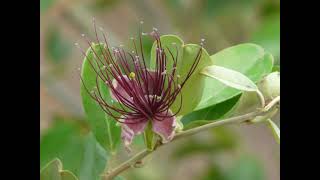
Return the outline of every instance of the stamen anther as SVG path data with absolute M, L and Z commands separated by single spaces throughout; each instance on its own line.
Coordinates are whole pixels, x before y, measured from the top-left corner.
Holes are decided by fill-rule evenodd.
M 134 72 L 130 72 L 129 77 L 132 79 L 136 78 L 135 77 L 135 73 Z

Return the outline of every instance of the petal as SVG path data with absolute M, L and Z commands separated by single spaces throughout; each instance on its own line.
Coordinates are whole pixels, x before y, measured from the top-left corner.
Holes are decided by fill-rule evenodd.
M 147 92 L 145 87 L 148 86 L 149 95 L 150 94 L 152 94 L 153 87 L 155 87 L 155 84 L 156 72 L 155 72 L 152 70 L 147 69 L 147 72 L 146 74 L 145 72 L 146 70 L 142 70 L 142 74 L 139 76 L 142 76 L 141 84 L 144 86 L 143 89 L 144 94 L 147 95 L 148 95 L 148 92 Z
M 149 95 L 150 93 L 152 96 L 153 89 L 155 86 L 156 72 L 155 72 L 151 70 L 146 70 L 148 71 L 147 76 L 147 81 L 145 82 L 141 82 L 142 86 L 148 86 Z M 133 101 L 132 98 L 127 92 L 118 82 L 116 79 L 112 79 L 112 84 L 115 90 L 118 94 L 122 96 L 126 99 L 131 102 Z M 131 83 L 136 83 L 137 86 L 139 84 L 135 81 L 131 81 L 126 75 L 122 75 L 122 80 L 120 76 L 118 76 L 118 79 L 121 81 L 126 81 L 128 84 L 130 89 L 133 89 L 133 84 Z M 113 100 L 118 101 L 116 94 L 114 92 L 110 87 L 109 89 L 110 93 Z M 147 95 L 148 93 L 145 88 L 141 88 L 143 89 L 143 93 Z M 143 76 L 145 75 L 144 73 Z
M 119 85 L 118 81 L 115 79 L 113 79 L 112 82 L 113 87 L 114 87 L 116 92 L 117 92 L 122 96 L 128 100 L 131 101 L 131 97 L 130 96 L 126 91 L 121 85 Z M 116 101 L 118 101 L 116 94 L 114 94 L 114 92 L 110 87 L 109 90 L 112 98 Z M 124 75 L 122 76 L 125 81 L 131 86 L 131 83 L 129 79 L 126 75 Z M 120 76 L 118 77 L 121 81 L 122 80 Z
M 147 78 L 148 82 L 154 82 L 157 74 L 154 70 L 151 70 L 147 69 L 148 74 L 147 72 Z
M 162 143 L 166 143 L 172 140 L 175 134 L 176 121 L 176 117 L 166 117 L 162 120 L 152 120 L 152 128 L 154 132 L 161 136 L 162 140 Z M 173 113 L 169 110 L 168 112 L 164 112 L 158 115 L 165 116 L 171 116 L 172 114 Z
M 154 95 L 154 93 L 157 89 L 154 88 L 157 87 L 157 83 L 159 83 L 159 78 L 157 79 L 158 74 L 157 73 L 157 72 L 153 70 L 147 69 L 148 73 L 147 74 L 147 82 L 145 82 L 144 86 L 148 86 L 148 91 L 149 91 L 148 93 L 145 89 L 147 88 L 144 88 L 144 93 L 147 95 Z
M 134 118 L 127 117 L 129 118 L 125 118 L 123 123 L 121 123 L 122 130 L 121 133 L 121 137 L 126 147 L 130 145 L 132 142 L 134 136 L 142 133 L 144 130 L 147 124 L 148 120 L 143 118 L 138 119 Z

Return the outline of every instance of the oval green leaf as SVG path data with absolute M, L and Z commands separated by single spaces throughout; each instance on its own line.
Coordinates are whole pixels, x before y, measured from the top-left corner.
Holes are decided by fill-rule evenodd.
M 44 167 L 48 162 L 55 158 L 59 158 L 63 164 L 64 169 L 72 171 L 80 180 L 95 180 L 99 179 L 101 174 L 105 168 L 108 159 L 108 155 L 104 148 L 97 142 L 92 133 L 88 133 L 87 127 L 83 127 L 84 120 L 64 119 L 57 119 L 54 123 L 52 127 L 42 134 L 40 142 L 40 167 Z
M 271 54 L 265 52 L 260 46 L 254 44 L 246 43 L 245 44 L 241 44 L 231 47 L 225 49 L 215 54 L 210 57 L 213 65 L 224 67 L 241 73 L 249 78 L 252 82 L 257 82 L 263 78 L 267 74 L 271 72 L 273 65 L 273 58 Z M 241 93 L 241 91 L 227 86 L 219 81 L 210 77 L 205 77 L 205 83 L 204 90 L 202 98 L 199 104 L 196 108 L 196 110 L 202 109 L 222 102 L 227 100 Z
M 202 53 L 199 64 L 192 75 L 187 81 L 181 91 L 181 95 L 177 97 L 174 103 L 171 108 L 174 112 L 179 109 L 181 96 L 183 101 L 183 105 L 178 115 L 184 115 L 193 111 L 198 104 L 201 100 L 203 93 L 203 89 L 205 85 L 205 77 L 200 74 L 200 70 L 205 67 L 211 64 L 210 57 L 206 50 L 202 47 Z M 181 77 L 181 81 L 186 76 L 190 69 L 201 47 L 195 44 L 187 44 L 183 46 L 183 55 L 182 60 L 178 67 L 177 66 L 178 73 Z
M 171 71 L 172 69 L 173 60 L 171 55 L 170 53 L 171 52 L 174 58 L 175 57 L 178 55 L 178 64 L 182 63 L 181 62 L 182 57 L 183 53 L 183 47 L 184 43 L 182 39 L 175 35 L 162 35 L 160 38 L 161 44 L 164 49 L 165 53 L 167 56 L 167 66 L 166 66 L 168 71 Z M 152 46 L 151 53 L 150 52 L 151 55 L 150 68 L 153 69 L 155 68 L 156 56 L 156 42 L 154 42 Z M 169 53 L 168 49 L 171 51 Z
M 66 170 L 62 170 L 61 172 L 60 170 L 61 180 L 77 180 L 78 178 L 70 171 Z
M 100 144 L 107 150 L 114 153 L 117 146 L 120 138 L 120 127 L 116 126 L 116 122 L 110 118 L 107 117 L 105 113 L 99 105 L 95 100 L 91 98 L 87 91 L 86 92 L 85 85 L 89 91 L 93 90 L 97 86 L 96 81 L 96 77 L 97 75 L 92 67 L 91 68 L 90 61 L 93 65 L 98 66 L 98 65 L 94 63 L 94 53 L 90 47 L 86 53 L 86 57 L 83 62 L 81 75 L 85 86 L 81 82 L 80 94 L 81 94 L 83 106 L 89 123 L 93 133 Z M 99 87 L 101 90 L 105 100 L 109 103 L 111 100 L 109 92 L 99 80 Z M 103 57 L 103 52 L 104 44 L 93 44 L 92 46 L 99 58 Z
M 43 180 L 61 180 L 60 174 L 59 171 L 60 170 L 62 169 L 62 164 L 60 160 L 56 158 L 47 164 L 40 172 L 40 179 Z
M 214 78 L 226 85 L 230 87 L 244 91 L 257 91 L 258 89 L 256 85 L 248 78 L 244 75 L 236 71 L 219 66 L 213 65 L 214 66 L 209 66 L 204 68 L 201 72 L 201 74 Z
M 162 46 L 165 50 L 167 57 L 167 71 L 172 71 L 172 57 L 170 53 L 171 52 L 175 58 L 177 55 L 177 65 L 176 74 L 181 76 L 180 81 L 183 80 L 189 71 L 200 49 L 200 46 L 195 44 L 185 44 L 178 36 L 172 35 L 162 35 L 160 39 Z M 194 73 L 188 80 L 182 90 L 183 101 L 183 105 L 178 115 L 183 115 L 191 112 L 197 106 L 201 99 L 203 91 L 204 83 L 205 78 L 200 75 L 199 71 L 204 67 L 212 64 L 210 60 L 210 56 L 205 49 L 202 49 L 202 55 L 199 63 Z M 151 52 L 151 68 L 154 68 L 154 64 L 156 61 L 155 53 L 156 51 L 156 45 L 154 42 Z M 171 110 L 174 112 L 178 110 L 180 105 L 180 96 L 178 96 L 175 102 L 171 107 Z M 170 49 L 170 52 L 167 50 Z
M 218 104 L 212 106 L 196 111 L 194 111 L 184 116 L 183 116 L 181 120 L 185 127 L 184 130 L 185 130 L 199 126 L 212 122 L 213 120 L 217 120 L 229 114 L 234 108 L 238 102 L 240 98 L 240 95 L 238 95 L 234 97 Z

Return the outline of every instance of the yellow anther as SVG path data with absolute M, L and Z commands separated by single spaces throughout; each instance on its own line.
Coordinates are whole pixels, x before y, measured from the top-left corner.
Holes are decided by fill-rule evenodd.
M 135 73 L 134 72 L 130 72 L 129 77 L 132 79 L 136 78 L 135 77 Z

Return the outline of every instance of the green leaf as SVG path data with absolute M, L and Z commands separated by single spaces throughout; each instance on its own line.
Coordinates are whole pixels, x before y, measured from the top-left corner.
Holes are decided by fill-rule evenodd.
M 60 160 L 56 158 L 47 164 L 40 172 L 40 179 L 43 180 L 78 180 L 76 176 L 70 171 L 66 170 L 62 170 L 62 164 Z
M 273 65 L 273 58 L 271 54 L 265 52 L 260 46 L 254 44 L 247 43 L 241 44 L 227 48 L 215 54 L 210 57 L 214 65 L 223 67 L 237 71 L 248 77 L 251 81 L 256 82 L 260 80 L 267 74 L 271 72 Z M 215 79 L 209 77 L 205 77 L 205 83 L 203 95 L 201 101 L 195 110 L 199 110 L 222 102 L 227 100 L 241 93 L 241 91 L 227 86 Z
M 255 92 L 243 92 L 241 97 L 238 102 L 232 114 L 235 116 L 240 115 L 246 113 L 256 110 L 259 106 L 260 108 L 259 99 Z
M 277 126 L 271 119 L 267 119 L 268 125 L 269 127 L 272 131 L 274 137 L 277 143 L 280 144 L 280 130 Z
M 106 151 L 96 142 L 94 136 L 90 133 L 89 135 L 85 137 L 84 141 L 83 154 L 80 168 L 79 173 L 79 179 L 82 180 L 100 179 L 101 175 L 101 174 L 104 170 L 106 165 L 107 159 Z
M 60 170 L 62 169 L 62 164 L 60 160 L 58 159 L 56 159 L 50 162 L 41 170 L 40 175 L 40 179 L 43 180 L 61 180 L 60 174 L 59 171 Z
M 70 171 L 66 170 L 62 170 L 61 172 L 60 170 L 61 180 L 77 180 L 78 178 Z
M 264 99 L 268 102 L 280 95 L 280 73 L 278 72 L 272 72 L 264 77 L 257 85 L 259 89 L 263 95 Z M 239 115 L 250 112 L 254 110 L 259 107 L 259 99 L 255 92 L 244 92 L 238 103 L 233 115 Z
M 82 101 L 84 109 L 88 118 L 88 121 L 93 132 L 98 142 L 106 149 L 112 153 L 114 153 L 119 142 L 120 136 L 120 127 L 116 126 L 116 122 L 105 114 L 103 110 L 95 100 L 91 98 L 87 91 L 86 92 L 85 86 L 88 88 L 89 91 L 93 90 L 97 86 L 96 81 L 96 77 L 97 75 L 92 67 L 91 68 L 90 62 L 97 67 L 98 65 L 94 63 L 94 54 L 90 47 L 86 53 L 87 57 L 83 60 L 82 69 L 81 75 L 85 85 L 82 82 L 80 92 L 82 97 Z M 110 103 L 111 101 L 110 95 L 108 90 L 104 84 L 99 79 L 99 88 L 101 89 L 103 97 L 105 101 Z M 101 45 L 96 44 L 92 44 L 93 48 L 99 57 L 103 57 L 102 51 L 104 47 L 102 43 Z
M 63 120 L 57 119 L 51 128 L 41 136 L 40 145 L 40 167 L 42 167 L 51 160 L 55 158 L 59 158 L 63 164 L 65 169 L 73 172 L 81 180 L 96 180 L 100 179 L 100 175 L 105 168 L 107 160 L 107 153 L 100 145 L 96 140 L 92 134 L 82 127 L 81 121 Z
M 167 70 L 170 71 L 172 70 L 173 60 L 171 55 L 170 54 L 170 52 L 173 54 L 173 55 L 175 58 L 178 54 L 178 64 L 180 64 L 183 54 L 183 47 L 184 43 L 182 39 L 175 35 L 162 35 L 160 38 L 161 44 L 167 56 Z M 154 42 L 151 49 L 151 55 L 150 68 L 153 69 L 155 68 L 156 58 L 156 42 Z M 171 51 L 169 52 L 168 49 Z
M 189 71 L 201 47 L 195 44 L 184 44 L 182 40 L 178 37 L 174 35 L 163 35 L 160 39 L 162 46 L 165 50 L 167 57 L 167 71 L 171 72 L 172 68 L 172 58 L 167 49 L 168 47 L 175 58 L 178 53 L 176 74 L 181 76 L 178 83 L 180 83 L 185 77 Z M 183 105 L 178 115 L 183 115 L 191 112 L 197 105 L 200 101 L 202 96 L 205 78 L 198 73 L 204 67 L 212 64 L 210 60 L 210 56 L 205 49 L 202 49 L 202 55 L 199 63 L 194 73 L 188 80 L 184 86 L 181 92 L 183 96 Z M 156 45 L 154 42 L 151 52 L 151 69 L 153 68 L 156 61 L 155 53 L 156 51 Z M 175 112 L 179 109 L 180 103 L 180 96 L 178 96 L 175 101 L 175 102 L 171 107 L 171 111 Z
M 203 89 L 205 85 L 205 77 L 204 77 L 199 73 L 201 69 L 209 65 L 211 65 L 210 57 L 206 50 L 202 48 L 202 53 L 200 61 L 196 69 L 193 74 L 187 81 L 182 89 L 181 93 L 183 97 L 183 105 L 178 115 L 183 115 L 192 112 L 199 103 L 201 100 L 203 93 Z M 181 78 L 182 80 L 189 71 L 191 66 L 195 59 L 200 47 L 199 45 L 192 44 L 188 44 L 183 46 L 183 58 L 181 63 L 177 69 L 181 69 L 178 72 L 181 76 L 180 80 Z M 174 112 L 179 109 L 180 104 L 180 100 L 181 96 L 178 96 L 171 108 L 172 108 L 173 112 Z
M 59 157 L 57 158 L 61 159 L 66 167 L 73 167 L 80 163 L 77 157 L 82 156 L 81 151 L 75 149 L 81 147 L 81 143 L 82 139 L 87 133 L 82 131 L 80 121 L 78 121 L 80 123 L 76 123 L 77 121 L 68 119 L 56 118 L 53 122 L 52 127 L 48 129 L 41 135 L 40 144 L 40 167 L 42 167 L 54 158 Z M 73 152 L 72 150 L 77 150 Z M 68 169 L 71 170 L 73 169 Z
M 196 119 L 187 124 L 186 125 L 183 130 L 186 130 L 194 128 L 200 126 L 207 124 L 213 121 L 207 120 L 198 120 L 198 118 L 196 118 Z
M 280 72 L 280 65 L 274 65 L 273 70 L 272 68 L 272 72 L 276 72 L 274 71 Z
M 224 116 L 230 112 L 237 103 L 239 100 L 241 95 L 238 95 L 234 97 L 218 104 L 202 109 L 197 111 L 193 111 L 193 112 L 183 116 L 181 120 L 185 126 L 184 130 L 192 128 L 203 125 L 210 122 L 214 120 L 216 120 Z
M 213 65 L 214 66 L 209 66 L 204 68 L 201 72 L 201 74 L 214 78 L 226 85 L 233 88 L 244 91 L 257 91 L 258 88 L 257 87 L 251 80 L 244 75 L 236 71 L 222 67 Z
M 107 137 L 105 137 L 109 139 L 107 140 L 108 144 L 108 150 L 111 152 L 109 153 L 115 154 L 117 148 L 120 143 L 121 126 L 117 125 L 117 121 L 116 121 L 109 116 L 109 115 L 105 113 L 105 118 L 107 127 L 106 131 L 107 133 Z M 108 88 L 100 78 L 98 82 L 99 83 L 99 87 L 102 96 L 106 102 L 111 102 L 115 105 L 113 106 L 118 106 L 118 103 L 112 101 L 111 99 L 110 92 Z

